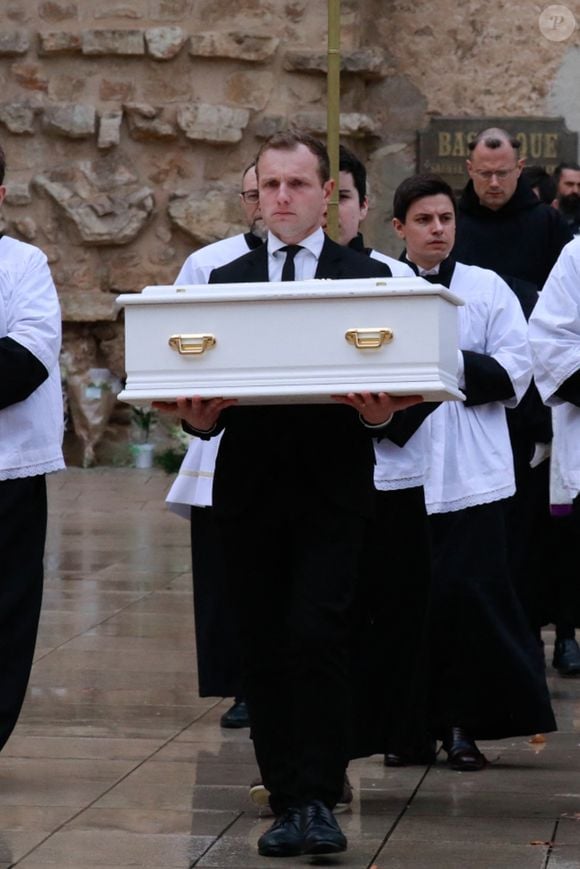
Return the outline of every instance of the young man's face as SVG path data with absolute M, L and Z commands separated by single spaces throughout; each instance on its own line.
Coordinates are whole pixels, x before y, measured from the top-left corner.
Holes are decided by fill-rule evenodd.
M 518 160 L 516 150 L 507 142 L 502 142 L 500 147 L 493 149 L 480 142 L 472 153 L 471 159 L 467 161 L 467 169 L 480 203 L 491 210 L 497 210 L 504 206 L 512 197 L 515 192 L 518 180 L 524 164 L 524 160 Z
M 258 171 L 258 183 L 260 198 L 260 208 L 263 220 L 270 231 L 286 244 L 296 244 L 305 239 L 321 226 L 323 218 L 334 184 L 332 180 L 323 183 L 318 172 L 318 158 L 302 143 L 292 149 L 266 149 L 259 158 Z
M 353 238 L 358 234 L 360 224 L 366 217 L 368 210 L 368 199 L 366 195 L 361 206 L 358 192 L 355 186 L 352 174 L 349 172 L 341 171 L 339 175 L 339 200 L 338 211 L 339 233 L 338 242 L 342 245 L 348 245 Z
M 417 199 L 408 209 L 404 224 L 396 218 L 393 219 L 393 225 L 398 236 L 406 242 L 408 260 L 429 271 L 447 258 L 454 245 L 456 224 L 453 204 L 446 194 L 438 194 Z

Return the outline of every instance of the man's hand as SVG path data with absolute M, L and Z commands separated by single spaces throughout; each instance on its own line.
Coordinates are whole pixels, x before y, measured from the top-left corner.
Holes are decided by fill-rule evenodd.
M 190 398 L 179 398 L 174 402 L 153 402 L 153 407 L 164 413 L 172 413 L 176 414 L 193 428 L 201 432 L 210 432 L 216 425 L 222 410 L 233 405 L 237 404 L 237 399 L 224 399 L 220 398 L 204 399 L 198 396 Z
M 392 396 L 382 392 L 377 394 L 368 392 L 361 393 L 350 393 L 346 395 L 336 395 L 330 396 L 336 401 L 352 407 L 358 411 L 364 422 L 370 425 L 379 425 L 387 423 L 394 413 L 419 403 L 423 402 L 423 397 L 419 395 Z

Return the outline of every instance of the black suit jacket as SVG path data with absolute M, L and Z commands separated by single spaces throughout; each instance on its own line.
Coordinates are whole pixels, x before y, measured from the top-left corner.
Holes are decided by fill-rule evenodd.
M 277 512 L 319 510 L 326 502 L 361 515 L 371 515 L 373 507 L 373 471 L 374 457 L 371 434 L 361 423 L 354 409 L 338 404 L 323 405 L 273 405 L 232 407 L 222 413 L 219 424 L 224 432 L 217 459 L 213 491 L 213 504 L 217 515 L 232 516 L 258 509 Z M 316 278 L 342 279 L 391 276 L 388 266 L 337 244 L 326 238 L 316 272 Z M 247 283 L 268 281 L 267 249 L 265 245 L 212 272 L 208 283 Z

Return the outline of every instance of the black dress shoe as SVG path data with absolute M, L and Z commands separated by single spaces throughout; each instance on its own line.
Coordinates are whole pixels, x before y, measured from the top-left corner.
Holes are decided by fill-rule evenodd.
M 258 853 L 263 856 L 280 857 L 297 856 L 303 853 L 303 839 L 301 810 L 297 808 L 289 808 L 275 820 L 271 827 L 258 839 Z
M 303 854 L 312 855 L 339 853 L 345 851 L 347 847 L 347 841 L 330 809 L 319 800 L 314 800 L 305 805 L 302 810 Z
M 554 647 L 554 652 L 552 664 L 561 676 L 575 676 L 580 674 L 580 648 L 577 642 L 573 637 L 569 639 L 557 640 Z
M 428 739 L 420 748 L 415 747 L 411 749 L 399 749 L 393 748 L 385 753 L 384 758 L 384 765 L 387 767 L 401 767 L 409 765 L 429 765 L 435 762 L 436 756 L 436 751 L 435 740 Z
M 450 727 L 445 735 L 443 739 L 443 747 L 448 756 L 447 760 L 451 769 L 459 771 L 477 771 L 481 770 L 485 767 L 487 762 L 485 757 L 479 750 L 474 741 L 466 731 L 460 727 Z
M 407 765 L 407 761 L 403 754 L 394 751 L 390 751 L 384 754 L 384 765 L 387 767 L 402 767 Z
M 220 726 L 227 729 L 235 729 L 249 727 L 250 723 L 248 708 L 244 701 L 236 701 L 229 710 L 228 710 L 220 717 Z

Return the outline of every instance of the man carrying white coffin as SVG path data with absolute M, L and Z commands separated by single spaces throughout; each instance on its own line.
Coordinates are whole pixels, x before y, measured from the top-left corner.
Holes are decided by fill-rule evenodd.
M 214 468 L 220 437 L 209 440 L 193 439 L 176 479 L 166 499 L 172 510 L 190 520 L 198 686 L 200 696 L 234 697 L 234 704 L 221 715 L 220 724 L 226 728 L 248 727 L 250 723 L 246 704 L 243 697 L 239 648 L 234 611 L 226 588 L 225 567 L 211 506 Z M 175 283 L 192 285 L 206 284 L 212 270 L 231 261 L 264 243 L 266 232 L 260 213 L 255 164 L 253 161 L 242 173 L 240 203 L 249 231 L 208 245 L 190 255 L 183 264 Z
M 458 309 L 460 384 L 466 395 L 465 402 L 445 402 L 429 416 L 430 461 L 425 483 L 426 508 L 431 515 L 433 550 L 433 630 L 432 635 L 433 727 L 447 754 L 451 769 L 477 772 L 486 762 L 474 739 L 495 739 L 550 731 L 555 728 L 540 652 L 510 581 L 502 501 L 514 493 L 514 468 L 504 407 L 514 407 L 525 393 L 531 379 L 531 361 L 524 316 L 515 295 L 495 272 L 456 262 L 449 256 L 455 241 L 456 204 L 451 188 L 437 175 L 419 175 L 402 182 L 394 195 L 393 224 L 398 236 L 406 242 L 406 259 L 422 277 L 446 285 L 466 303 Z
M 273 856 L 336 853 L 346 849 L 346 840 L 331 812 L 342 792 L 348 757 L 349 684 L 348 661 L 349 614 L 367 521 L 373 513 L 373 434 L 390 419 L 393 412 L 421 401 L 418 396 L 399 397 L 365 394 L 340 397 L 342 405 L 237 406 L 229 399 L 178 399 L 179 413 L 195 434 L 208 437 L 224 432 L 217 460 L 213 496 L 240 620 L 246 693 L 257 760 L 276 820 L 258 842 L 259 854 Z M 318 278 L 357 278 L 390 276 L 388 267 L 330 241 L 320 228 L 334 182 L 329 177 L 328 155 L 321 143 L 304 133 L 278 133 L 262 145 L 256 161 L 262 216 L 269 231 L 267 245 L 211 273 L 210 283 L 253 282 Z

